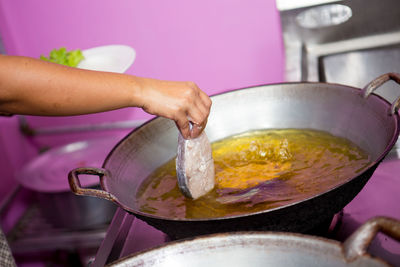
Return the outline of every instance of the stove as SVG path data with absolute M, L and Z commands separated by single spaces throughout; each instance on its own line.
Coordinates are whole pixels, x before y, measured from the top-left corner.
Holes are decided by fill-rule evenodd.
M 335 215 L 329 228 L 322 236 L 342 242 L 351 234 L 363 223 L 375 216 L 386 216 L 398 219 L 400 220 L 400 195 L 398 191 L 400 188 L 400 149 L 396 146 L 379 166 L 366 185 L 362 190 L 342 211 Z M 90 267 L 103 266 L 124 257 L 150 249 L 170 242 L 168 236 L 130 214 L 119 208 L 116 212 L 105 237 L 94 258 L 90 263 Z M 368 252 L 373 255 L 379 257 L 395 266 L 400 266 L 400 243 L 382 234 L 378 234 L 370 246 Z

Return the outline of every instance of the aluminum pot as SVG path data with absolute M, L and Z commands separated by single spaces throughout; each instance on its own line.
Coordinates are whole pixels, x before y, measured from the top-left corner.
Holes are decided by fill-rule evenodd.
M 75 195 L 70 192 L 57 192 L 53 193 L 45 192 L 35 192 L 35 196 L 37 200 L 40 211 L 43 216 L 49 223 L 55 227 L 73 230 L 79 230 L 94 229 L 102 227 L 110 223 L 116 210 L 116 206 L 112 203 L 103 199 L 93 198 L 89 198 Z M 97 189 L 101 186 L 94 186 L 93 189 Z
M 128 256 L 109 265 L 109 267 L 136 266 L 146 267 L 171 266 L 211 267 L 218 266 L 242 267 L 247 266 L 277 266 L 281 267 L 310 266 L 330 266 L 334 267 L 347 266 L 390 266 L 389 264 L 368 254 L 367 249 L 376 234 L 380 231 L 400 241 L 400 222 L 386 217 L 375 217 L 364 224 L 346 240 L 343 244 L 337 241 L 313 236 L 289 233 L 265 232 L 242 232 L 219 234 L 172 242 L 140 253 Z
M 135 198 L 136 192 L 147 176 L 160 166 L 176 156 L 178 130 L 174 123 L 168 119 L 160 118 L 154 119 L 132 132 L 116 145 L 105 160 L 102 168 L 76 168 L 69 173 L 69 181 L 71 189 L 75 194 L 99 197 L 114 202 L 127 211 L 167 234 L 173 239 L 220 232 L 258 230 L 284 231 L 308 233 L 325 222 L 329 222 L 334 214 L 338 212 L 354 198 L 372 175 L 375 169 L 395 144 L 399 133 L 399 116 L 397 112 L 400 99 L 391 104 L 381 97 L 371 92 L 390 79 L 400 83 L 400 75 L 392 73 L 388 73 L 372 81 L 364 90 L 339 84 L 319 83 L 288 83 L 251 87 L 212 96 L 213 104 L 206 131 L 211 142 L 233 135 L 253 130 L 276 128 L 308 128 L 326 131 L 334 135 L 347 138 L 370 154 L 371 162 L 364 171 L 353 177 L 347 177 L 335 187 L 306 199 L 277 208 L 241 215 L 219 218 L 184 219 L 145 213 L 139 210 Z M 83 188 L 80 183 L 80 177 L 83 173 L 99 176 L 103 191 Z

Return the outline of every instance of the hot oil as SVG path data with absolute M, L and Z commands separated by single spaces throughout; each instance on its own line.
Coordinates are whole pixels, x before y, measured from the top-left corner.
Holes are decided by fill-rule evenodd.
M 196 200 L 191 200 L 184 197 L 178 189 L 174 159 L 159 168 L 146 179 L 136 195 L 137 201 L 141 211 L 171 218 L 212 218 L 246 214 L 274 208 L 292 203 L 316 195 L 336 186 L 355 176 L 364 169 L 370 162 L 368 154 L 346 139 L 334 136 L 326 132 L 311 130 L 289 129 L 280 130 L 261 130 L 230 137 L 212 144 L 216 178 L 216 186 L 210 193 Z

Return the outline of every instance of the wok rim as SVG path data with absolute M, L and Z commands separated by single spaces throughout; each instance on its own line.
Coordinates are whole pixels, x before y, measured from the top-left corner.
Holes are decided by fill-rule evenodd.
M 201 222 L 222 221 L 243 218 L 277 211 L 294 206 L 329 193 L 365 174 L 368 171 L 376 165 L 378 166 L 395 145 L 400 133 L 399 123 L 400 119 L 399 113 L 397 112 L 390 116 L 394 116 L 395 125 L 395 131 L 389 143 L 385 149 L 375 161 L 371 161 L 358 175 L 350 177 L 333 187 L 320 193 L 289 204 L 269 209 L 248 213 L 222 217 L 200 218 L 173 218 L 147 213 L 133 209 L 120 202 L 118 196 L 115 200 L 116 204 L 125 210 L 133 214 L 145 217 L 159 220 L 179 222 Z M 336 86 L 349 89 L 357 92 L 361 95 L 362 90 L 356 87 L 335 83 L 312 82 L 308 81 L 304 82 L 289 82 L 265 84 L 256 85 L 234 89 L 228 89 L 219 93 L 209 96 L 214 97 L 228 94 L 232 94 L 238 91 L 242 91 L 259 87 L 268 87 L 286 85 L 313 85 Z M 157 116 L 152 118 L 130 132 L 115 145 L 106 157 L 101 168 L 107 169 L 106 166 L 116 149 L 128 138 L 137 131 L 156 120 L 165 119 L 161 117 Z M 387 105 L 389 111 L 391 104 L 386 99 L 372 92 L 368 97 L 376 97 L 386 105 Z M 113 192 L 108 191 L 103 178 L 101 176 L 100 184 L 103 190 L 111 194 Z
M 346 257 L 343 254 L 343 244 L 342 242 L 324 237 L 291 232 L 273 231 L 236 231 L 234 232 L 230 232 L 218 233 L 196 236 L 171 241 L 140 251 L 133 253 L 115 261 L 105 266 L 119 266 L 119 264 L 132 263 L 128 260 L 135 260 L 134 257 L 146 257 L 146 254 L 151 254 L 163 252 L 180 246 L 184 247 L 184 244 L 194 244 L 198 242 L 204 242 L 217 239 L 228 239 L 229 237 L 242 238 L 246 239 L 249 238 L 266 240 L 275 244 L 281 241 L 286 242 L 291 242 L 295 241 L 299 243 L 304 250 L 308 252 L 313 251 L 314 248 L 321 244 L 329 246 L 329 253 L 336 249 L 340 250 L 343 257 L 342 260 Z M 392 266 L 382 258 L 366 253 L 356 258 L 360 258 L 379 263 L 385 266 Z M 313 242 L 312 246 L 304 246 L 306 242 Z M 220 247 L 215 245 L 214 249 Z M 283 245 L 277 245 L 281 248 Z M 151 256 L 149 260 L 154 259 Z M 180 252 L 174 253 L 172 255 L 179 253 Z M 336 256 L 335 259 L 339 259 Z

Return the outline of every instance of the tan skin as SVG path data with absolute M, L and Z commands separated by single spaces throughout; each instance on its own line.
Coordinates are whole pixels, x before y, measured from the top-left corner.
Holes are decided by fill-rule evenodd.
M 47 116 L 66 116 L 95 113 L 129 107 L 138 107 L 151 114 L 168 118 L 174 120 L 179 130 L 186 139 L 197 137 L 205 127 L 211 106 L 211 99 L 192 82 L 167 81 L 140 77 L 124 74 L 77 69 L 26 57 L 0 55 L 0 112 L 19 114 Z M 190 131 L 189 127 L 189 120 L 195 125 Z

